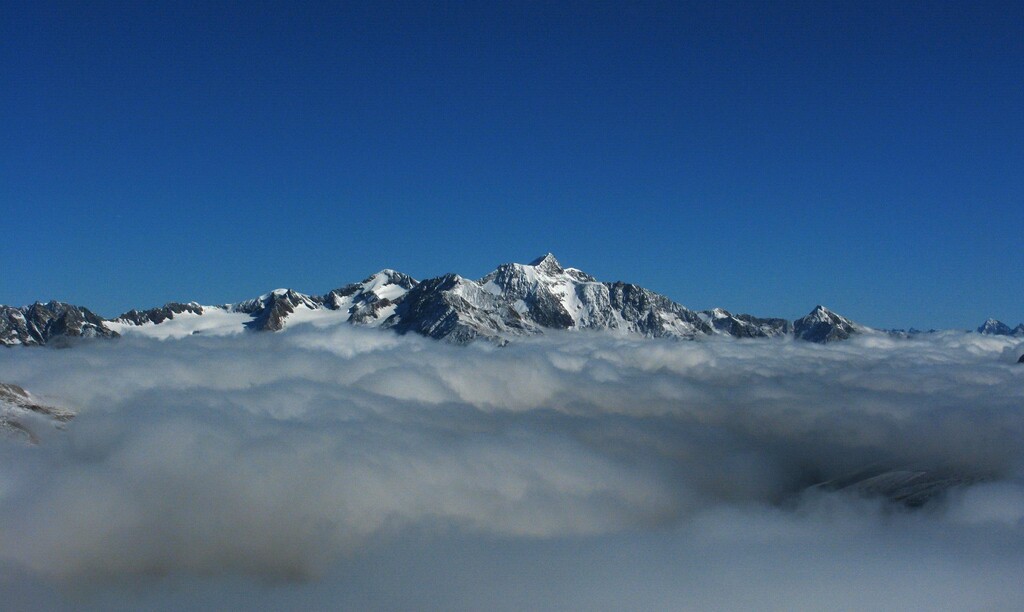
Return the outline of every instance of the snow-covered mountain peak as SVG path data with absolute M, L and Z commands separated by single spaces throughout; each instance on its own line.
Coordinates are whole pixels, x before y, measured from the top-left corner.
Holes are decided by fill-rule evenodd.
M 826 307 L 819 304 L 807 315 L 803 318 L 805 319 L 830 323 L 842 323 L 853 324 L 853 322 L 845 318 Z
M 380 298 L 394 298 L 410 289 L 417 284 L 416 280 L 409 276 L 391 269 L 384 269 L 366 278 L 360 283 L 365 291 L 372 292 Z
M 495 270 L 477 281 L 486 291 L 514 299 L 520 299 L 541 287 L 548 288 L 562 287 L 560 293 L 564 293 L 573 286 L 580 283 L 597 282 L 595 278 L 575 268 L 563 268 L 553 254 L 549 253 L 534 260 L 530 264 L 508 263 L 499 265 Z
M 808 315 L 794 321 L 794 331 L 797 338 L 814 342 L 825 343 L 833 341 L 847 339 L 853 334 L 868 330 L 854 322 L 839 315 L 819 303 Z
M 979 333 L 989 335 L 1012 335 L 1013 331 L 1010 327 L 1001 321 L 993 318 L 988 318 L 977 330 Z
M 385 268 L 367 278 L 366 280 L 380 278 L 395 282 L 405 279 L 415 280 L 411 277 L 405 274 L 390 268 Z
M 529 265 L 538 269 L 539 271 L 550 274 L 558 274 L 563 272 L 563 268 L 553 254 L 549 252 L 531 261 Z
M 1020 324 L 1015 328 L 1011 328 L 1006 324 L 999 320 L 992 318 L 988 318 L 982 325 L 978 327 L 976 331 L 981 334 L 1007 336 L 1024 337 L 1024 323 Z
M 358 282 L 331 291 L 321 299 L 327 309 L 344 312 L 350 322 L 377 326 L 394 313 L 397 304 L 418 282 L 414 278 L 392 269 L 384 269 Z
M 238 312 L 253 312 L 269 305 L 279 302 L 286 302 L 293 306 L 305 306 L 308 308 L 316 308 L 318 300 L 308 295 L 286 288 L 279 288 L 255 298 L 241 302 L 234 305 L 233 309 Z

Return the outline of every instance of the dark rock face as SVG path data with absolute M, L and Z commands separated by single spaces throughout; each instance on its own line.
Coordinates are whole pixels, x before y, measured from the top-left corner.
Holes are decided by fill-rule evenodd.
M 809 314 L 795 321 L 793 327 L 796 338 L 817 343 L 827 343 L 835 341 L 848 339 L 852 334 L 858 333 L 858 326 L 851 321 L 829 310 L 823 306 L 819 305 Z
M 670 300 L 666 297 L 633 284 L 617 282 L 607 285 L 611 307 L 638 332 L 646 336 L 659 337 L 670 335 L 663 324 L 663 314 L 674 315 L 691 326 L 696 334 L 713 334 L 713 329 L 694 312 Z
M 457 344 L 466 344 L 478 339 L 487 339 L 502 344 L 506 335 L 521 335 L 536 332 L 516 312 L 504 306 L 492 295 L 473 282 L 454 274 L 423 281 L 407 293 L 393 315 L 384 322 L 384 326 L 403 334 L 411 332 Z
M 1018 363 L 1024 364 L 1024 355 L 1020 355 L 1022 356 L 1018 359 Z
M 257 298 L 240 303 L 234 307 L 234 311 L 252 315 L 252 320 L 245 324 L 248 328 L 259 331 L 278 331 L 283 328 L 285 318 L 295 311 L 296 307 L 303 306 L 312 309 L 318 309 L 323 305 L 321 299 L 289 290 L 278 290 Z
M 197 303 L 191 302 L 186 304 L 174 302 L 170 302 L 162 307 L 141 311 L 133 309 L 119 316 L 115 321 L 125 323 L 129 323 L 135 325 L 142 325 L 147 323 L 160 324 L 169 319 L 173 319 L 176 314 L 190 313 L 198 315 L 202 315 L 204 311 L 203 307 Z
M 26 319 L 23 310 L 16 308 L 3 305 L 0 309 L 0 342 L 6 345 L 27 344 L 34 344 L 38 343 L 29 333 Z
M 356 324 L 368 324 L 380 318 L 383 312 L 389 307 L 401 302 L 401 298 L 395 302 L 387 298 L 377 298 L 379 299 L 368 300 L 362 303 L 361 305 L 350 310 L 349 322 Z
M 30 306 L 19 308 L 0 306 L 0 343 L 7 345 L 42 345 L 67 346 L 71 338 L 115 337 L 119 334 L 105 327 L 103 319 L 85 308 L 55 301 L 44 304 L 38 302 Z

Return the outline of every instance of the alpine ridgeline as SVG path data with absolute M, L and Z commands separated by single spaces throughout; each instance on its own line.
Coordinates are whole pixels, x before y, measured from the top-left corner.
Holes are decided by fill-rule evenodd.
M 45 304 L 37 302 L 33 305 L 20 308 L 0 305 L 0 344 L 9 345 L 36 345 L 53 344 L 66 347 L 74 338 L 91 337 L 114 337 L 119 335 L 106 325 L 107 321 L 85 308 L 56 301 L 51 301 Z
M 1005 336 L 1024 337 L 1024 323 L 1018 324 L 1016 328 L 1011 328 L 1006 324 L 998 320 L 990 318 L 976 330 L 979 333 L 987 335 L 996 335 Z
M 820 306 L 798 321 L 730 313 L 722 308 L 696 312 L 640 286 L 621 282 L 602 282 L 577 269 L 563 267 L 552 254 L 547 254 L 528 264 L 507 263 L 476 281 L 452 273 L 422 281 L 393 270 L 383 270 L 357 283 L 346 285 L 319 297 L 282 288 L 244 302 L 210 307 L 194 303 L 172 303 L 145 311 L 131 310 L 112 320 L 104 320 L 86 309 L 56 302 L 19 308 L 0 307 L 0 343 L 8 345 L 66 344 L 73 337 L 112 337 L 132 334 L 160 337 L 235 333 L 246 330 L 277 331 L 301 321 L 328 324 L 339 321 L 391 330 L 404 334 L 410 332 L 461 345 L 481 339 L 502 345 L 517 337 L 537 335 L 552 330 L 596 330 L 644 337 L 690 339 L 713 336 L 764 338 L 786 336 L 821 344 L 846 339 L 854 334 L 872 331 Z

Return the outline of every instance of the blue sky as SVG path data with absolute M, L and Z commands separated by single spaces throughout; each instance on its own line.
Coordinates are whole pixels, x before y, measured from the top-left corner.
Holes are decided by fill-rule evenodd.
M 172 300 L 237 301 L 281 286 L 317 294 L 389 266 L 422 278 L 453 271 L 476 278 L 504 261 L 527 261 L 546 251 L 605 280 L 634 281 L 688 305 L 794 318 L 821 302 L 865 324 L 887 327 L 972 327 L 991 315 L 1017 324 L 1024 316 L 1024 4 L 1015 2 L 497 3 L 58 3 L 1 1 L 0 11 L 0 206 L 2 217 L 0 304 L 59 299 L 87 305 L 107 316 Z

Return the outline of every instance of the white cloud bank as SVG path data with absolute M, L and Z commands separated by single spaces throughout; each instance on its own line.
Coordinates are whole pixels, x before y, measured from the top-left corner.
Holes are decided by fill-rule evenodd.
M 953 333 L 903 341 L 874 336 L 826 346 L 786 341 L 662 342 L 570 333 L 499 349 L 482 345 L 463 348 L 342 325 L 324 330 L 301 325 L 282 333 L 159 341 L 136 339 L 91 343 L 68 350 L 0 350 L 0 379 L 76 406 L 81 414 L 65 432 L 54 432 L 37 448 L 0 443 L 0 590 L 13 608 L 249 608 L 464 609 L 935 609 L 1004 609 L 1024 606 L 1024 366 L 1014 363 L 1024 347 L 1012 339 Z M 867 468 L 937 471 L 980 480 L 914 511 L 880 500 L 805 488 Z

